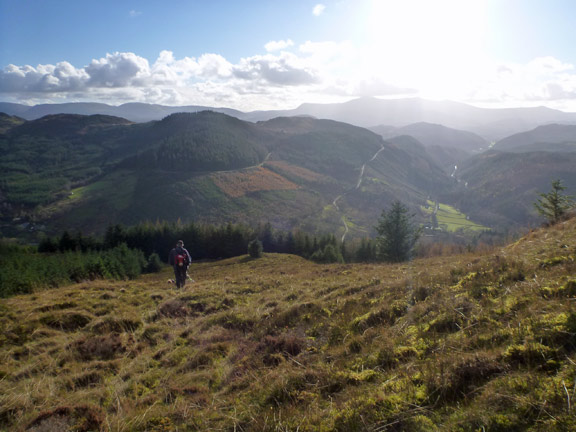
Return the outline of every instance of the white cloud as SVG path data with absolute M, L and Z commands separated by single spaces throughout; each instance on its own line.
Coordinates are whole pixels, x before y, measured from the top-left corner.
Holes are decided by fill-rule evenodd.
M 90 86 L 101 87 L 125 87 L 134 84 L 138 84 L 138 79 L 143 80 L 150 75 L 150 68 L 147 60 L 132 53 L 116 53 L 112 54 L 107 54 L 106 58 L 102 58 L 98 60 L 94 60 L 84 69 L 90 78 L 87 84 Z
M 316 72 L 307 66 L 304 60 L 291 53 L 283 52 L 277 56 L 272 55 L 256 56 L 242 59 L 234 68 L 234 76 L 243 80 L 256 81 L 260 81 L 275 85 L 285 85 L 289 86 L 311 84 L 317 82 Z
M 323 4 L 316 4 L 313 9 L 312 12 L 314 16 L 319 16 L 325 12 L 326 6 Z
M 21 66 L 9 65 L 0 72 L 0 93 L 5 92 L 49 92 L 72 91 L 78 90 L 84 86 L 84 82 L 88 79 L 87 73 L 82 69 L 77 69 L 68 62 L 61 62 L 54 65 L 39 65 L 35 68 L 31 66 Z
M 132 18 L 134 18 L 143 14 L 142 13 L 141 11 L 134 10 L 130 10 L 129 15 Z
M 576 68 L 572 65 L 551 57 L 541 57 L 524 64 L 509 63 L 493 65 L 490 71 L 484 75 L 484 79 L 476 83 L 467 97 L 471 100 L 485 101 L 496 103 L 537 103 L 545 101 L 561 103 L 568 101 L 576 101 Z
M 233 65 L 220 55 L 216 54 L 203 54 L 198 60 L 198 75 L 207 78 L 226 78 L 231 76 L 233 72 Z
M 84 67 L 76 67 L 68 62 L 33 66 L 9 65 L 0 70 L 0 99 L 10 101 L 40 103 L 55 101 L 98 101 L 113 103 L 135 101 L 176 105 L 195 104 L 213 106 L 225 106 L 246 110 L 294 107 L 303 102 L 335 102 L 361 96 L 395 97 L 413 95 L 436 98 L 437 94 L 426 91 L 442 89 L 441 97 L 475 103 L 529 105 L 544 104 L 565 109 L 576 108 L 576 67 L 552 57 L 538 58 L 523 64 L 513 63 L 499 64 L 478 62 L 474 64 L 452 62 L 448 66 L 436 61 L 407 68 L 381 50 L 361 50 L 349 42 L 317 42 L 307 41 L 292 52 L 284 50 L 245 57 L 234 63 L 216 53 L 206 53 L 196 57 L 176 58 L 172 51 L 162 51 L 155 60 L 150 61 L 134 53 L 113 53 L 92 61 Z M 271 41 L 270 49 L 288 44 L 288 41 Z
M 288 40 L 271 41 L 266 44 L 264 46 L 267 52 L 272 52 L 282 50 L 294 45 L 293 41 L 290 39 L 286 39 Z

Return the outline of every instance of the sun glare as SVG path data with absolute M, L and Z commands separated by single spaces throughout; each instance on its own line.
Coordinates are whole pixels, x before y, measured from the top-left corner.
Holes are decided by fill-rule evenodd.
M 367 29 L 373 54 L 371 67 L 385 78 L 404 85 L 421 89 L 423 96 L 432 97 L 438 96 L 447 97 L 465 90 L 478 70 L 478 65 L 484 62 L 485 9 L 486 2 L 479 0 L 372 0 Z

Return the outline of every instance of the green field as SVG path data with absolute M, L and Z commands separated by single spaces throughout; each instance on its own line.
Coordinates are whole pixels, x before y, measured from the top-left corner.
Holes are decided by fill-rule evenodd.
M 490 228 L 476 223 L 470 220 L 467 215 L 466 215 L 450 205 L 439 203 L 438 206 L 438 210 L 436 214 L 437 222 L 437 228 L 444 230 L 442 231 L 454 232 L 460 230 L 467 230 L 478 231 L 489 230 Z M 422 206 L 421 208 L 430 218 L 431 223 L 436 204 L 433 201 L 427 200 L 428 208 Z

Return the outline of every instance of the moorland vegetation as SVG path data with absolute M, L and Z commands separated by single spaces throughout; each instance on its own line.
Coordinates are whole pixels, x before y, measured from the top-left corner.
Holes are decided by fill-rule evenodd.
M 193 263 L 190 271 L 196 282 L 179 292 L 166 283 L 172 269 L 125 281 L 96 280 L 5 298 L 0 305 L 0 428 L 7 430 L 54 431 L 72 430 L 159 431 L 213 430 L 264 431 L 566 431 L 575 429 L 574 404 L 576 376 L 576 312 L 573 305 L 576 294 L 576 218 L 531 232 L 511 244 L 488 251 L 425 258 L 397 264 L 316 264 L 293 255 L 264 253 L 258 260 L 246 255 L 225 260 Z

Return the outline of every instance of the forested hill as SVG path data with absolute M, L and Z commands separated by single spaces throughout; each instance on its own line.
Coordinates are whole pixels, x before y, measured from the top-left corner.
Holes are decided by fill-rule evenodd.
M 138 153 L 136 157 L 137 166 L 142 169 L 159 169 L 189 172 L 194 171 L 211 171 L 236 169 L 256 165 L 263 161 L 268 152 L 265 138 L 261 131 L 251 123 L 244 122 L 232 117 L 212 112 L 207 111 L 198 113 L 186 113 L 172 114 L 161 121 L 151 124 L 146 131 L 150 135 L 141 137 L 148 141 L 153 141 L 152 146 L 148 151 Z
M 425 144 L 409 135 L 384 138 L 366 129 L 331 120 L 320 120 L 309 117 L 282 117 L 256 123 L 246 122 L 221 112 L 174 113 L 159 121 L 133 123 L 122 118 L 105 115 L 51 115 L 30 121 L 6 115 L 0 116 L 0 230 L 4 236 L 20 236 L 25 229 L 33 238 L 38 230 L 51 234 L 78 229 L 85 233 L 99 233 L 111 224 L 134 225 L 144 221 L 192 221 L 216 224 L 235 222 L 253 224 L 270 222 L 275 228 L 289 230 L 298 228 L 310 233 L 331 233 L 340 238 L 369 236 L 381 211 L 397 199 L 407 203 L 422 224 L 433 223 L 431 206 L 446 204 L 461 222 L 444 221 L 442 229 L 518 227 L 523 224 L 539 222 L 531 205 L 538 193 L 546 190 L 552 179 L 560 177 L 569 189 L 576 188 L 576 180 L 569 169 L 574 152 L 566 152 L 565 157 L 528 152 L 515 156 L 493 152 L 472 154 L 459 139 L 470 139 L 467 134 L 434 127 L 435 138 Z M 413 129 L 421 132 L 431 128 L 418 125 Z M 515 203 L 519 195 L 523 201 L 522 206 Z
M 26 122 L 17 119 L 0 138 L 0 196 L 3 218 L 33 215 L 34 220 L 47 226 L 47 230 L 79 229 L 87 233 L 100 231 L 112 223 L 133 224 L 148 220 L 223 222 L 270 222 L 278 228 L 289 229 L 299 227 L 311 232 L 321 232 L 366 234 L 385 206 L 393 200 L 401 198 L 414 208 L 424 204 L 430 194 L 446 188 L 450 182 L 422 146 L 396 145 L 365 129 L 338 122 L 301 117 L 275 119 L 255 124 L 219 113 L 206 112 L 173 114 L 160 121 L 137 124 L 116 117 L 102 116 L 57 115 Z

